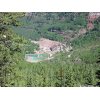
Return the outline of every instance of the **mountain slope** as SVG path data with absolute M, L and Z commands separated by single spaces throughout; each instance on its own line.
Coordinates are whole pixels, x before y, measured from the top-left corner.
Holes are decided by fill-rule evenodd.
M 64 13 L 35 13 L 34 12 L 32 16 L 27 16 L 18 19 L 22 24 L 19 25 L 21 26 L 17 26 L 18 23 L 14 24 L 13 28 L 18 35 L 19 33 L 19 36 L 12 35 L 13 33 L 11 35 L 11 36 L 7 35 L 7 40 L 9 39 L 13 45 L 9 50 L 4 49 L 0 49 L 3 51 L 0 54 L 3 59 L 3 63 L 1 57 L 2 69 L 3 77 L 0 77 L 0 79 L 4 79 L 1 82 L 3 83 L 2 86 L 9 86 L 14 87 L 14 86 L 35 87 L 47 87 L 45 86 L 52 87 L 72 87 L 79 86 L 77 87 L 84 86 L 100 86 L 100 22 L 100 18 L 99 18 L 94 21 L 93 22 L 94 28 L 89 30 L 87 28 L 87 22 L 88 24 L 87 18 L 89 13 L 66 13 L 62 12 Z M 28 41 L 25 43 L 23 43 L 24 38 L 21 38 L 22 36 L 27 38 L 25 39 L 29 40 L 29 39 L 37 40 L 41 37 L 49 38 L 50 39 L 68 43 L 68 45 L 71 44 L 73 48 L 74 49 L 69 52 L 61 52 L 54 55 L 54 59 L 49 60 L 37 63 L 30 63 L 26 62 L 24 58 L 25 56 L 25 49 L 30 49 L 30 52 L 34 51 L 34 48 L 38 48 L 37 45 L 32 44 Z M 9 49 L 9 46 L 6 41 L 4 33 L 6 34 L 8 33 L 12 33 L 9 31 L 2 31 L 6 28 L 5 27 L 1 28 L 0 32 L 2 33 L 3 39 L 0 37 L 1 44 L 0 45 L 2 48 L 6 45 Z M 10 27 L 7 23 L 9 22 L 9 16 L 11 19 L 10 18 L 11 23 L 13 18 L 8 15 L 10 14 L 3 13 L 7 16 L 5 16 L 1 14 L 3 18 L 7 18 L 4 21 L 4 22 L 9 30 L 9 26 Z M 83 34 L 78 34 L 80 29 L 83 30 L 87 30 L 82 33 Z M 13 67 L 8 64 L 12 63 L 8 60 L 12 59 L 12 61 Z M 2 65 L 7 63 L 7 67 Z M 13 52 L 9 52 L 11 48 Z M 21 46 L 20 50 L 17 48 Z M 18 46 L 16 46 L 16 41 L 17 43 Z M 4 42 L 4 46 L 2 46 L 3 44 Z M 16 18 L 13 19 L 14 21 Z M 18 50 L 18 52 L 15 51 Z M 31 48 L 28 47 L 30 46 Z
M 12 86 L 54 86 L 59 87 L 66 86 L 64 87 L 71 86 L 100 86 L 100 73 L 99 75 L 100 69 L 100 31 L 99 27 L 100 25 L 98 22 L 99 18 L 98 20 L 94 22 L 94 28 L 93 30 L 89 30 L 87 33 L 80 36 L 71 41 L 70 41 L 73 47 L 73 50 L 67 53 L 62 53 L 62 52 L 55 55 L 55 58 L 49 61 L 47 61 L 36 63 L 29 63 L 22 59 L 23 56 L 19 55 L 21 56 L 17 55 L 20 57 L 20 62 L 18 62 L 16 66 L 17 76 L 12 82 L 14 85 Z M 16 80 L 17 78 L 17 82 Z

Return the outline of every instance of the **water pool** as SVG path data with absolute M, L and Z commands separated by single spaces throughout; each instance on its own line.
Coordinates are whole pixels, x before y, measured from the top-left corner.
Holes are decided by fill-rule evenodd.
M 29 62 L 35 62 L 42 61 L 47 59 L 49 55 L 45 53 L 43 54 L 26 54 L 25 56 L 25 60 Z

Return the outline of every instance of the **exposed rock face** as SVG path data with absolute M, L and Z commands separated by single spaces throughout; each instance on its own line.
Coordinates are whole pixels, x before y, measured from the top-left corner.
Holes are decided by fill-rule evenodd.
M 30 21 L 31 20 L 33 16 L 33 12 L 26 12 L 25 15 L 27 19 L 26 21 Z
M 40 40 L 36 42 L 32 41 L 32 43 L 37 43 L 39 46 L 39 50 L 35 52 L 37 53 L 35 54 L 40 54 L 45 52 L 46 53 L 50 54 L 54 54 L 58 52 L 63 51 L 69 52 L 72 48 L 71 46 L 66 46 L 66 44 L 63 44 L 57 41 L 53 41 L 48 39 L 42 38 Z
M 87 29 L 90 30 L 94 28 L 94 24 L 93 26 L 94 21 L 100 17 L 100 12 L 90 12 L 88 16 L 88 20 Z
M 32 16 L 33 13 L 31 12 L 27 12 L 26 11 L 25 16 Z
M 81 35 L 86 33 L 88 31 L 84 28 L 83 28 L 79 29 L 79 30 L 78 34 Z
M 94 28 L 94 26 L 92 22 L 89 22 L 87 25 L 87 29 L 90 30 Z
M 38 42 L 40 49 L 46 52 L 51 52 L 49 51 L 54 52 L 58 52 L 63 50 L 63 46 L 62 43 L 56 41 L 48 40 L 50 39 L 41 38 L 39 42 Z
M 92 22 L 98 18 L 99 16 L 100 18 L 100 12 L 90 12 L 88 18 L 88 20 Z

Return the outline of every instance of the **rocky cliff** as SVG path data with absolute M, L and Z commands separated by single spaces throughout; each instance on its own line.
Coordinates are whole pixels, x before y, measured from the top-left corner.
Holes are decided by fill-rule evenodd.
M 87 29 L 90 30 L 94 28 L 94 24 L 93 24 L 95 20 L 99 18 L 100 16 L 100 12 L 90 12 L 88 16 L 88 20 Z

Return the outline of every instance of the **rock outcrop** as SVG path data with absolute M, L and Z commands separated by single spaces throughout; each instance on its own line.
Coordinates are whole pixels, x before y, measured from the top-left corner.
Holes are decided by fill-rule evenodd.
M 90 30 L 94 28 L 94 24 L 93 24 L 95 20 L 99 18 L 100 16 L 100 12 L 90 12 L 88 16 L 88 20 L 87 29 Z

